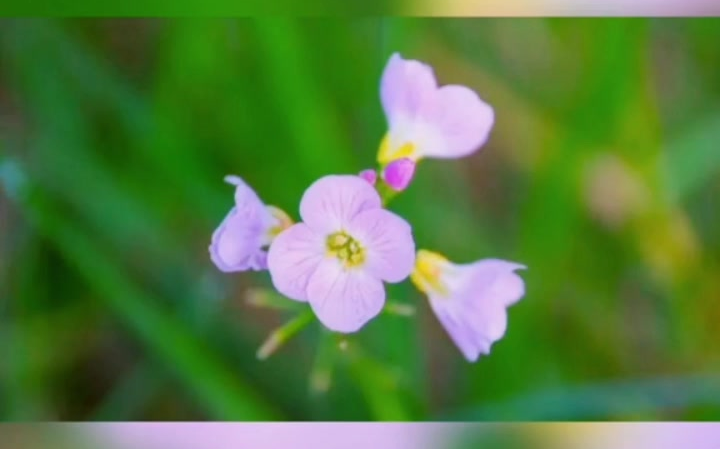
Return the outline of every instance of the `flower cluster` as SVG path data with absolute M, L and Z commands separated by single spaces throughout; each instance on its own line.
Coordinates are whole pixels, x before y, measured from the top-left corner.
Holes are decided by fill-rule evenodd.
M 404 59 L 397 53 L 392 55 L 382 75 L 380 90 L 381 103 L 387 119 L 388 130 L 381 142 L 378 154 L 379 170 L 363 170 L 357 175 L 329 175 L 316 180 L 303 194 L 299 207 L 300 222 L 294 224 L 287 213 L 273 206 L 265 205 L 252 188 L 236 176 L 227 176 L 226 181 L 235 186 L 235 205 L 213 235 L 210 250 L 212 261 L 224 272 L 268 270 L 274 286 L 281 294 L 293 300 L 307 303 L 322 324 L 330 330 L 341 333 L 354 333 L 381 313 L 386 303 L 384 283 L 399 283 L 409 278 L 428 298 L 431 308 L 453 341 L 469 361 L 474 361 L 504 335 L 507 323 L 506 308 L 524 296 L 524 282 L 515 272 L 524 265 L 495 259 L 486 259 L 467 264 L 454 264 L 438 253 L 416 248 L 411 226 L 406 220 L 385 208 L 390 199 L 407 188 L 413 179 L 418 162 L 425 158 L 452 159 L 471 155 L 487 141 L 494 122 L 494 110 L 469 88 L 458 85 L 438 86 L 432 68 L 418 61 Z

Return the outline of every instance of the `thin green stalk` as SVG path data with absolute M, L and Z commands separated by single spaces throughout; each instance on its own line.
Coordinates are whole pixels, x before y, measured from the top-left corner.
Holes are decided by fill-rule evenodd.
M 291 300 L 279 294 L 273 290 L 262 288 L 251 288 L 246 293 L 246 303 L 254 307 L 284 311 L 300 311 L 305 305 L 300 302 Z
M 309 377 L 309 388 L 311 393 L 325 393 L 330 389 L 332 381 L 332 375 L 334 367 L 334 355 L 337 348 L 336 341 L 330 332 L 323 332 L 319 339 L 316 355 Z
M 397 196 L 399 192 L 398 192 L 393 189 L 383 180 L 379 178 L 376 185 L 376 188 L 382 200 L 382 202 L 385 207 Z
M 398 394 L 398 387 L 399 383 L 396 375 L 379 362 L 371 358 L 359 347 L 356 341 L 344 348 L 351 372 L 364 394 L 373 415 L 373 420 L 384 421 L 408 421 L 413 418 Z
M 257 359 L 264 360 L 274 353 L 283 345 L 295 336 L 308 325 L 313 321 L 314 315 L 311 309 L 309 308 L 299 314 L 291 320 L 271 333 L 270 335 L 257 351 Z
M 410 317 L 415 315 L 416 311 L 415 307 L 411 305 L 407 304 L 400 303 L 388 301 L 385 306 L 384 311 L 386 313 L 392 315 L 404 317 Z

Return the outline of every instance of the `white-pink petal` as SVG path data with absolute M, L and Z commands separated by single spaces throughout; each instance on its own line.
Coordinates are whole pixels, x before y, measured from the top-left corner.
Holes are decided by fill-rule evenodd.
M 366 272 L 361 269 L 345 269 L 336 258 L 325 258 L 319 265 L 308 282 L 307 289 L 307 298 L 318 319 L 330 330 L 343 333 L 352 333 L 357 331 L 369 321 L 380 313 L 385 303 L 385 291 L 381 280 Z
M 267 268 L 264 264 L 265 252 L 262 248 L 266 232 L 271 221 L 271 217 L 265 206 L 253 189 L 246 184 L 240 177 L 230 175 L 226 177 L 225 181 L 235 186 L 235 205 L 226 216 L 213 234 L 209 250 L 212 262 L 223 272 L 233 272 L 249 270 L 261 270 Z
M 429 65 L 413 60 L 403 59 L 399 53 L 394 53 L 390 58 L 382 74 L 380 92 L 381 102 L 389 124 L 391 128 L 398 120 L 405 116 L 414 116 L 422 106 L 433 94 L 436 89 L 437 85 L 433 71 Z
M 300 202 L 300 214 L 304 222 L 316 232 L 332 233 L 343 230 L 355 215 L 364 210 L 382 208 L 381 198 L 373 186 L 361 177 L 352 175 L 328 175 L 314 182 L 305 192 Z
M 415 160 L 421 157 L 440 158 L 460 158 L 470 155 L 484 145 L 488 139 L 495 120 L 493 109 L 474 91 L 466 86 L 456 85 L 449 85 L 438 87 L 432 68 L 428 65 L 414 60 L 406 60 L 396 53 L 390 58 L 381 79 L 381 100 L 388 124 L 388 141 L 391 155 L 405 144 L 412 144 L 414 148 L 411 158 Z
M 479 332 L 475 326 L 465 315 L 467 311 L 447 303 L 431 299 L 430 302 L 433 311 L 448 335 L 464 356 L 470 362 L 476 362 L 481 354 L 489 354 L 493 341 L 487 337 L 485 332 Z
M 228 214 L 213 234 L 209 250 L 211 259 L 219 270 L 228 273 L 249 270 L 257 270 L 265 268 L 253 262 L 265 252 L 261 249 L 262 239 L 262 229 L 258 223 L 239 214 L 235 207 Z
M 422 107 L 418 117 L 419 122 L 435 130 L 431 135 L 437 135 L 441 141 L 441 145 L 430 142 L 419 142 L 418 150 L 423 156 L 435 158 L 459 158 L 467 156 L 473 153 L 486 143 L 494 123 L 494 110 L 480 98 L 476 92 L 464 86 L 456 85 L 446 85 L 437 90 Z
M 483 259 L 470 265 L 473 274 L 472 281 L 476 289 L 482 290 L 484 294 L 487 298 L 491 298 L 499 304 L 507 307 L 516 303 L 525 295 L 525 284 L 523 280 L 516 272 L 518 270 L 524 270 L 527 266 L 513 262 L 497 259 Z
M 505 334 L 507 327 L 507 307 L 519 301 L 525 293 L 525 287 L 522 278 L 514 272 L 525 267 L 517 263 L 494 259 L 488 259 L 465 265 L 454 265 L 451 274 L 444 278 L 450 294 L 442 297 L 432 292 L 429 296 L 432 309 L 451 338 L 468 360 L 472 362 L 476 361 L 481 354 L 489 354 L 492 344 L 501 339 Z
M 415 246 L 411 227 L 402 217 L 383 209 L 375 209 L 361 212 L 353 219 L 348 228 L 349 233 L 360 242 L 365 251 L 365 264 L 363 268 L 376 277 L 390 283 L 401 282 L 409 276 L 415 264 Z
M 303 223 L 298 223 L 286 229 L 275 238 L 268 251 L 267 265 L 271 275 L 272 283 L 279 292 L 292 299 L 300 301 L 308 301 L 306 293 L 308 282 L 325 255 L 325 241 L 322 235 L 314 232 L 309 226 Z

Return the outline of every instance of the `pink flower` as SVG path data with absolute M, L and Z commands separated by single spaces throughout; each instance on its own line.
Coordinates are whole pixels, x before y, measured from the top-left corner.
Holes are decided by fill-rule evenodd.
M 240 178 L 236 176 L 227 176 L 224 181 L 236 186 L 235 197 L 235 205 L 228 214 L 214 233 L 209 248 L 211 259 L 222 272 L 231 272 L 267 269 L 267 255 L 266 248 L 278 233 L 289 226 L 292 222 L 286 213 L 273 206 L 266 206 L 252 189 Z
M 491 345 L 503 337 L 507 326 L 507 308 L 521 299 L 525 292 L 524 282 L 514 271 L 526 268 L 522 265 L 502 260 L 486 259 L 468 264 L 453 264 L 441 255 L 430 251 L 421 250 L 417 252 L 416 266 L 411 278 L 414 284 L 427 295 L 432 309 L 446 331 L 468 361 L 475 362 L 481 354 L 489 354 Z
M 406 157 L 416 161 L 424 157 L 453 159 L 470 155 L 486 142 L 494 122 L 494 110 L 472 90 L 464 86 L 454 85 L 438 86 L 432 68 L 426 64 L 413 60 L 405 60 L 397 52 L 391 56 L 382 76 L 380 94 L 389 129 L 382 142 L 378 156 L 379 162 L 384 165 L 396 159 Z
M 274 286 L 278 291 L 294 300 L 308 302 L 320 321 L 332 331 L 353 333 L 382 311 L 386 299 L 383 281 L 396 284 L 409 276 L 415 261 L 415 246 L 410 226 L 404 219 L 382 208 L 381 198 L 372 185 L 358 176 L 344 175 L 330 175 L 319 179 L 306 190 L 300 203 L 300 212 L 303 222 L 293 225 L 276 237 L 268 252 L 268 265 Z

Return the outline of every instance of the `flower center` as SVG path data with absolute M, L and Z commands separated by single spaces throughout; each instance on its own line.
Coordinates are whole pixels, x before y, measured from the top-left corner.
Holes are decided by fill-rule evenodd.
M 411 274 L 411 281 L 415 284 L 418 289 L 424 293 L 434 293 L 441 296 L 447 296 L 449 292 L 448 288 L 442 280 L 443 268 L 449 264 L 449 261 L 443 256 L 437 253 L 425 250 L 419 250 L 417 253 L 415 269 Z
M 328 255 L 337 257 L 343 263 L 346 268 L 350 268 L 357 267 L 363 264 L 365 260 L 365 250 L 353 237 L 342 231 L 331 234 L 326 241 Z
M 412 142 L 406 142 L 398 147 L 391 146 L 391 140 L 388 133 L 386 134 L 381 143 L 378 154 L 378 160 L 381 165 L 386 165 L 398 159 L 404 158 L 408 158 L 414 161 L 417 161 L 418 157 L 415 146 Z

